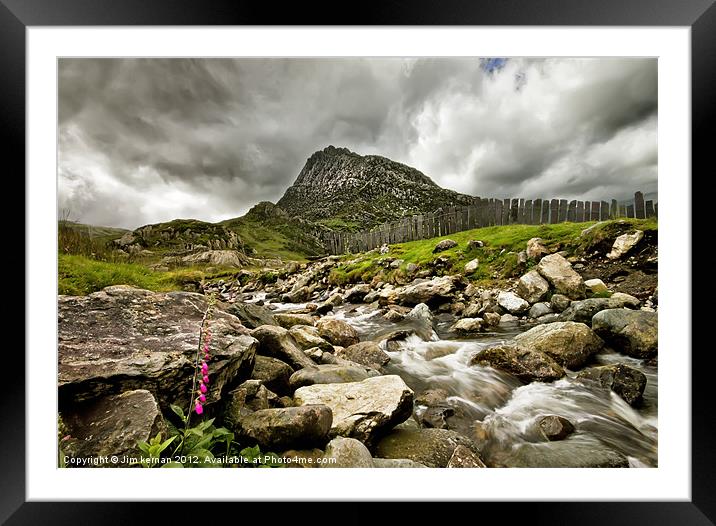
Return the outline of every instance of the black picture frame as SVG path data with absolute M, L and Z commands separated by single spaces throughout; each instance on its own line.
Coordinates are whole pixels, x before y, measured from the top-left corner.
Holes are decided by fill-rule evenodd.
M 26 31 L 27 26 L 149 25 L 484 25 L 530 26 L 551 25 L 598 26 L 691 26 L 692 78 L 692 171 L 707 181 L 706 168 L 713 172 L 711 157 L 716 87 L 716 7 L 713 0 L 494 0 L 484 1 L 448 0 L 440 2 L 425 0 L 385 1 L 351 7 L 323 1 L 288 3 L 279 7 L 268 2 L 161 0 L 0 0 L 0 136 L 7 173 L 25 174 L 25 92 Z M 691 502 L 480 503 L 480 516 L 485 519 L 494 511 L 514 522 L 570 524 L 714 524 L 716 520 L 716 456 L 712 448 L 713 430 L 711 415 L 711 345 L 692 352 L 692 498 Z M 0 483 L 0 520 L 9 524 L 126 524 L 146 516 L 148 504 L 104 503 L 25 503 L 25 442 L 25 363 L 18 360 L 3 380 L 2 417 Z M 692 225 L 703 224 L 707 207 L 692 207 Z M 692 346 L 690 334 L 684 334 L 684 348 L 667 350 L 687 354 Z M 710 272 L 704 260 L 692 262 L 692 271 Z M 301 515 L 307 504 L 292 503 L 292 516 Z M 692 326 L 697 327 L 701 318 L 693 304 Z M 691 177 L 693 193 L 700 178 Z M 422 512 L 420 504 L 411 504 L 411 509 Z M 315 519 L 316 514 L 308 509 L 305 516 Z M 509 506 L 509 514 L 496 508 Z M 183 513 L 177 508 L 174 518 Z

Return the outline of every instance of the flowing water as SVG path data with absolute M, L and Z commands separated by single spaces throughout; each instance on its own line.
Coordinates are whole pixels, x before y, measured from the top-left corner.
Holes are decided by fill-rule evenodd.
M 447 419 L 449 427 L 477 441 L 484 457 L 491 465 L 520 466 L 525 465 L 558 466 L 595 463 L 612 449 L 628 457 L 630 467 L 656 467 L 657 461 L 657 368 L 635 359 L 609 351 L 604 351 L 595 356 L 594 365 L 622 362 L 641 371 L 648 377 L 643 404 L 638 408 L 631 407 L 615 393 L 574 379 L 576 373 L 570 372 L 564 379 L 551 383 L 534 382 L 524 386 L 512 376 L 488 367 L 468 365 L 470 357 L 478 350 L 506 341 L 531 327 L 517 324 L 464 339 L 450 333 L 449 328 L 455 320 L 449 315 L 437 316 L 434 331 L 427 341 L 413 335 L 401 342 L 397 350 L 388 351 L 391 361 L 385 369 L 388 374 L 398 374 L 418 394 L 428 389 L 442 389 L 448 393 L 447 402 L 455 412 Z M 333 315 L 351 324 L 365 340 L 372 339 L 379 333 L 395 329 L 395 324 L 384 319 L 379 311 L 368 305 L 344 305 L 334 310 Z M 575 425 L 576 432 L 563 441 L 547 442 L 539 434 L 538 421 L 545 415 L 562 415 Z M 280 312 L 303 308 L 304 304 L 276 304 Z

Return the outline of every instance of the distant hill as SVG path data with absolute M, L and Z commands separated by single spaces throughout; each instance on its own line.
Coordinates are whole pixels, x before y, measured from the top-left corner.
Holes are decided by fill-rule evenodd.
M 347 149 L 329 146 L 310 156 L 294 183 L 276 204 L 291 217 L 297 217 L 341 230 L 361 230 L 408 215 L 431 212 L 441 207 L 470 204 L 475 201 L 473 197 L 440 187 L 427 176 L 415 168 L 375 155 L 362 156 Z

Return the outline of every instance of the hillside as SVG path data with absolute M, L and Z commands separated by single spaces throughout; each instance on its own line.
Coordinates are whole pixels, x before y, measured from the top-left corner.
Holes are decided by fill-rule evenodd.
M 439 208 L 454 205 L 466 205 L 473 202 L 473 197 L 442 188 L 419 170 L 383 157 L 374 155 L 362 156 L 347 149 L 330 146 L 311 155 L 292 186 L 276 204 L 290 215 L 342 230 L 362 230 L 407 215 L 434 211 Z

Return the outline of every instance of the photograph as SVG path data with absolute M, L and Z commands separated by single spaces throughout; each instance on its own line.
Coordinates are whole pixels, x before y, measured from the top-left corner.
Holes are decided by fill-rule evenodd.
M 659 470 L 658 370 L 659 58 L 652 56 L 509 56 L 56 57 L 57 400 L 55 464 L 47 469 L 118 468 L 631 468 Z

